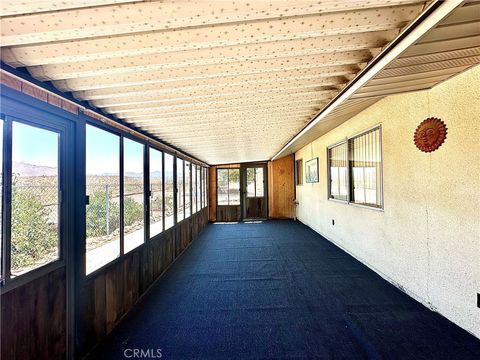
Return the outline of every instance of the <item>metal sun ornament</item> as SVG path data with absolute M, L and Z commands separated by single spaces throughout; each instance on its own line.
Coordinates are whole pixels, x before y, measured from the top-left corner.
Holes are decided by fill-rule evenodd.
M 446 138 L 447 134 L 447 128 L 444 122 L 437 118 L 432 117 L 426 119 L 418 125 L 415 131 L 414 136 L 414 142 L 417 148 L 424 152 L 432 152 L 438 149 L 442 145 Z

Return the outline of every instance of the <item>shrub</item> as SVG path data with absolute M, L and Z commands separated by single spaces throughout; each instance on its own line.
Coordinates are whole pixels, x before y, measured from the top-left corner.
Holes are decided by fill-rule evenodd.
M 112 201 L 110 196 L 109 203 L 109 221 L 108 232 L 107 229 L 107 214 L 106 191 L 97 191 L 90 195 L 90 201 L 86 211 L 86 221 L 87 237 L 95 237 L 108 235 L 119 228 L 119 215 L 120 213 L 118 204 Z
M 11 265 L 12 269 L 16 269 L 33 264 L 47 255 L 55 251 L 58 243 L 57 229 L 56 225 L 49 222 L 49 212 L 38 199 L 20 191 L 13 186 L 12 191 L 11 242 L 12 250 Z
M 135 222 L 143 220 L 144 212 L 144 208 L 142 203 L 136 202 L 133 198 L 127 197 L 126 197 L 124 201 L 124 218 L 125 226 L 129 226 L 134 224 Z

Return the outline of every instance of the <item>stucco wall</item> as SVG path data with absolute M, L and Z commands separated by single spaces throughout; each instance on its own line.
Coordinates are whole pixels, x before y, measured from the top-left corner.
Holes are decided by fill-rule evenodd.
M 353 255 L 418 300 L 480 338 L 480 311 L 476 303 L 476 294 L 480 292 L 480 88 L 480 66 L 477 66 L 429 90 L 387 97 L 297 152 L 296 157 L 306 160 L 319 156 L 320 183 L 297 186 L 297 197 L 300 203 L 297 212 L 298 219 L 308 225 Z M 384 195 L 384 212 L 335 202 L 327 200 L 327 173 L 326 148 L 348 136 L 354 135 L 377 124 L 382 124 Z M 448 126 L 448 134 L 445 143 L 435 152 L 428 154 L 420 152 L 413 143 L 413 132 L 421 121 L 430 116 L 440 117 Z

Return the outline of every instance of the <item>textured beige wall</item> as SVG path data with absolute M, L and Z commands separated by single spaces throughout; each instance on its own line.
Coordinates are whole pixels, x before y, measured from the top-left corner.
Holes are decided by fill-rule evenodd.
M 300 204 L 296 214 L 300 220 L 343 248 L 415 298 L 480 338 L 480 310 L 476 306 L 476 295 L 480 290 L 480 83 L 480 65 L 430 90 L 387 97 L 297 152 L 296 157 L 306 160 L 319 156 L 320 183 L 297 186 L 297 195 Z M 327 174 L 326 147 L 344 138 L 358 133 L 377 124 L 383 125 L 384 212 L 327 200 Z M 447 124 L 448 134 L 445 143 L 435 152 L 428 154 L 420 152 L 413 143 L 413 132 L 421 121 L 430 116 L 439 117 Z M 336 219 L 333 227 L 331 219 Z

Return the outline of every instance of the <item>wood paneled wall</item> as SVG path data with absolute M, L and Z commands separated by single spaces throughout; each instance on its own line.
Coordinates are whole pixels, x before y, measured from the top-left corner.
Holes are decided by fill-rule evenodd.
M 65 359 L 66 355 L 66 299 L 65 286 L 66 282 L 65 271 L 65 265 L 13 289 L 1 295 L 1 323 L 0 332 L 1 336 L 0 353 L 0 359 L 13 359 L 17 360 L 26 359 Z
M 268 216 L 271 219 L 289 219 L 294 218 L 294 206 L 293 202 L 295 197 L 294 170 L 294 156 L 293 154 L 277 160 L 268 162 L 268 203 L 269 207 Z M 223 209 L 230 207 L 222 206 L 217 208 L 216 189 L 216 168 L 239 168 L 240 164 L 230 164 L 228 165 L 214 166 L 210 167 L 209 186 L 209 220 L 214 222 L 217 221 L 239 221 L 241 214 L 240 208 L 237 206 L 232 209 Z
M 293 202 L 295 197 L 294 168 L 294 154 L 272 161 L 268 163 L 269 214 L 269 218 L 274 219 L 290 219 L 294 217 L 294 206 Z
M 81 281 L 77 299 L 76 357 L 81 358 L 112 331 L 118 322 L 134 305 L 140 297 L 165 271 L 196 237 L 208 222 L 208 209 L 205 208 L 172 228 L 160 234 L 146 243 L 111 264 L 95 275 Z M 63 266 L 1 295 L 1 338 L 0 359 L 66 359 L 66 321 L 65 266 Z
M 77 355 L 83 356 L 96 344 L 109 334 L 124 314 L 129 311 L 139 298 L 188 246 L 208 222 L 208 209 L 204 208 L 194 215 L 155 237 L 142 246 L 136 249 L 93 277 L 86 279 L 80 294 L 79 314 L 77 322 Z
M 213 222 L 236 221 L 240 220 L 240 206 L 222 206 L 222 208 L 233 208 L 231 209 L 222 209 L 221 211 L 217 211 L 217 187 L 216 168 L 240 168 L 240 164 L 226 164 L 228 165 L 212 166 L 209 169 L 209 220 Z M 235 216 L 236 213 L 239 216 Z

